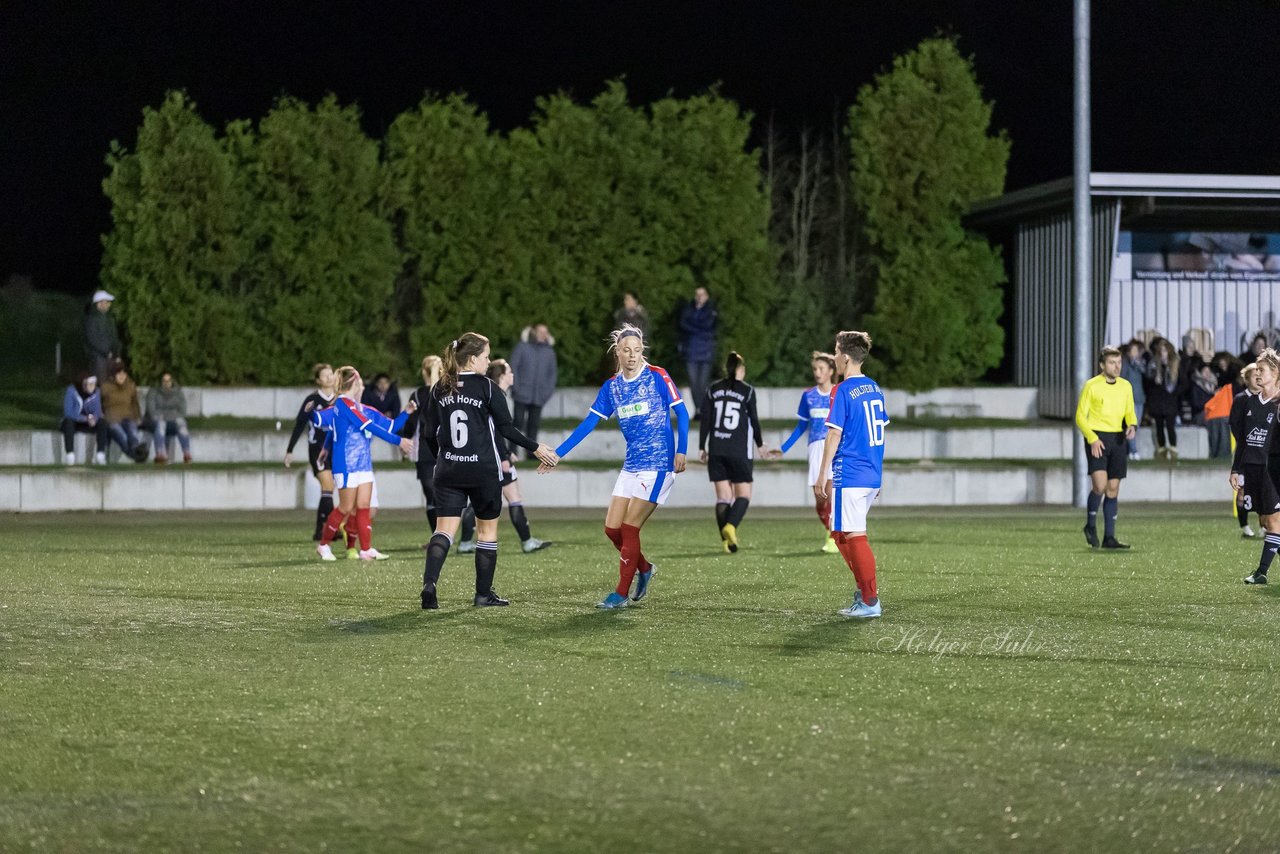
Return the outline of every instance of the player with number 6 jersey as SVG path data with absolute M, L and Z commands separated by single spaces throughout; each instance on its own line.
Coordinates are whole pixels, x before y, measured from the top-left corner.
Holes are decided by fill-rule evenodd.
M 882 615 L 877 590 L 875 558 L 868 543 L 866 521 L 870 505 L 879 494 L 881 486 L 885 436 L 884 429 L 889 422 L 883 392 L 875 381 L 862 374 L 862 366 L 871 348 L 871 338 L 865 332 L 843 331 L 836 336 L 836 367 L 846 378 L 835 389 L 827 422 L 829 432 L 825 441 L 822 469 L 831 468 L 833 479 L 832 514 L 831 526 L 837 546 L 854 576 L 858 587 L 852 604 L 839 612 L 842 616 L 866 619 Z

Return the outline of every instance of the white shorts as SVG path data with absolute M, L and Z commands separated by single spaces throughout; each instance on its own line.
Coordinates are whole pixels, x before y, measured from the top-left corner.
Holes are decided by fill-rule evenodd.
M 373 471 L 360 471 L 362 472 L 340 473 L 334 473 L 335 488 L 339 489 L 352 488 L 367 483 L 374 483 Z
M 652 471 L 631 472 L 623 470 L 619 475 L 612 492 L 613 497 L 640 498 L 660 506 L 666 503 L 676 475 L 669 471 L 658 472 Z
M 818 482 L 818 472 L 821 465 L 825 447 L 825 441 L 812 442 L 808 446 L 808 461 L 809 465 L 808 474 L 808 485 L 813 488 Z M 828 467 L 824 480 L 831 480 L 831 468 Z
M 871 505 L 880 492 L 878 488 L 851 487 L 851 488 L 835 488 L 832 505 L 831 530 L 849 533 L 865 533 L 867 516 Z

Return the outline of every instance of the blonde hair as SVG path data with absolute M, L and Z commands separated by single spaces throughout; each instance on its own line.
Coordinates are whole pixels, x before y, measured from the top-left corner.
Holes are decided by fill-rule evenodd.
M 1247 384 L 1250 380 L 1257 369 L 1256 363 L 1250 363 L 1242 368 L 1239 375 L 1242 381 Z
M 1258 355 L 1254 364 L 1257 366 L 1265 362 L 1268 365 L 1278 374 L 1280 374 L 1280 355 L 1274 350 L 1270 348 L 1266 348 Z
M 462 367 L 475 357 L 480 355 L 489 344 L 489 339 L 478 333 L 466 332 L 446 346 L 443 355 L 443 370 L 440 380 L 446 393 L 456 391 L 458 383 L 458 377 Z
M 606 352 L 615 356 L 615 368 L 622 370 L 618 354 L 621 341 L 628 337 L 635 337 L 640 341 L 643 349 L 648 349 L 645 341 L 643 331 L 638 327 L 630 323 L 623 323 L 621 326 L 611 331 L 607 339 L 610 343 Z
M 421 371 L 424 376 L 424 381 L 429 387 L 433 387 L 439 383 L 443 369 L 443 362 L 440 356 L 432 354 L 424 357 L 421 364 Z
M 345 394 L 351 390 L 360 378 L 359 372 L 351 365 L 339 367 L 336 372 L 337 378 L 337 386 L 339 394 Z

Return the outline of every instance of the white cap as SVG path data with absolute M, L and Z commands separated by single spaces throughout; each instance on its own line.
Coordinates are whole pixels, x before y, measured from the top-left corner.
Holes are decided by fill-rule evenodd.
M 93 295 L 91 302 L 96 304 L 101 301 L 107 301 L 109 302 L 114 301 L 115 297 L 105 290 L 99 289 Z

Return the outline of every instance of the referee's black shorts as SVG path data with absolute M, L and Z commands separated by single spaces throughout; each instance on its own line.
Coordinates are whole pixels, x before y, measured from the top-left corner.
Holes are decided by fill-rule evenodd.
M 1085 439 L 1085 450 L 1089 473 L 1105 471 L 1109 479 L 1124 479 L 1127 475 L 1128 451 L 1127 441 L 1123 432 L 1096 432 L 1103 445 L 1103 451 L 1100 457 L 1094 457 L 1089 442 Z
M 1256 512 L 1261 516 L 1273 514 L 1280 511 L 1280 494 L 1266 464 L 1256 465 L 1243 465 L 1239 473 L 1244 482 L 1242 491 L 1244 495 L 1243 503 L 1244 509 Z

